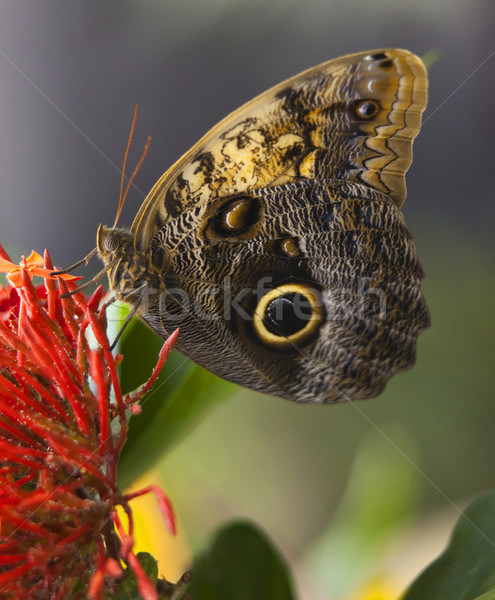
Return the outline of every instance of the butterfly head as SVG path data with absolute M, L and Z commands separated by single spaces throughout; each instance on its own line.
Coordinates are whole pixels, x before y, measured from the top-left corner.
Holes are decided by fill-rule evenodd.
M 104 225 L 100 224 L 97 231 L 97 249 L 100 259 L 107 265 L 112 263 L 132 241 L 132 236 L 123 229 L 111 228 Z
M 98 255 L 106 267 L 110 286 L 118 299 L 128 300 L 130 294 L 143 286 L 144 283 L 153 284 L 153 267 L 145 255 L 134 248 L 132 234 L 124 229 L 110 227 L 100 224 L 97 233 L 97 249 Z

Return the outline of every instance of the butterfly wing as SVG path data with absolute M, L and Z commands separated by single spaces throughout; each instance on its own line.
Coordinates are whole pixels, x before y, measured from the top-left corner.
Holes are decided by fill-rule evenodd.
M 230 115 L 208 133 L 155 184 L 132 225 L 137 249 L 150 249 L 154 266 L 161 264 L 168 291 L 140 314 L 161 336 L 180 325 L 179 347 L 192 359 L 225 378 L 259 390 L 301 402 L 329 402 L 377 395 L 393 373 L 413 365 L 417 335 L 430 321 L 421 290 L 422 272 L 412 237 L 399 208 L 406 197 L 405 173 L 411 162 L 412 143 L 419 130 L 426 99 L 427 79 L 423 64 L 416 56 L 404 50 L 379 50 L 346 56 L 320 65 L 274 87 Z
M 145 200 L 132 225 L 139 248 L 146 248 L 160 227 L 186 210 L 219 197 L 300 180 L 335 179 L 362 182 L 387 194 L 400 206 L 406 197 L 405 174 L 412 161 L 412 142 L 418 133 L 427 99 L 427 75 L 423 64 L 417 56 L 405 50 L 381 49 L 346 56 L 323 63 L 281 83 L 260 95 L 229 115 L 210 131 L 159 179 Z

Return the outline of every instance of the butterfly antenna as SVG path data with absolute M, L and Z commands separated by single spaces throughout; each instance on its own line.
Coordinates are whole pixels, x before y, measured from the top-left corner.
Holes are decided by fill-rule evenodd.
M 151 135 L 147 138 L 143 152 L 139 161 L 131 176 L 124 191 L 125 172 L 128 155 L 134 132 L 138 110 L 138 104 L 136 104 L 132 122 L 131 129 L 126 149 L 123 162 L 118 206 L 115 220 L 112 229 L 116 228 L 129 190 L 147 154 L 151 140 Z M 88 255 L 64 270 L 52 271 L 52 275 L 60 275 L 72 272 L 83 264 L 87 265 L 92 258 L 97 254 L 98 249 L 94 248 Z M 69 296 L 83 289 L 88 285 L 92 283 L 96 283 L 110 267 L 112 265 L 107 265 L 101 272 L 86 284 L 78 287 L 77 289 L 62 296 L 63 297 Z
M 138 104 L 136 104 L 134 113 L 132 121 L 131 129 L 124 157 L 121 173 L 121 180 L 119 196 L 118 206 L 115 220 L 113 226 L 115 229 L 119 220 L 123 207 L 125 200 L 125 196 L 123 196 L 124 185 L 126 165 L 129 151 L 133 136 L 136 122 L 137 118 L 138 108 Z
M 118 210 L 121 211 L 126 199 L 129 190 L 148 152 L 150 145 L 152 137 L 148 136 L 141 156 L 129 180 L 123 195 L 121 206 L 120 205 Z M 121 213 L 119 212 L 119 217 Z M 116 224 L 115 222 L 114 228 Z

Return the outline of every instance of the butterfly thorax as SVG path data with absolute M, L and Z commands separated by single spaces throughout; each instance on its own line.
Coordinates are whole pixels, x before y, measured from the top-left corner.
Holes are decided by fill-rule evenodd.
M 97 235 L 97 243 L 98 255 L 107 268 L 110 287 L 117 299 L 133 304 L 141 300 L 144 292 L 148 296 L 159 295 L 164 291 L 165 287 L 163 276 L 163 268 L 160 272 L 151 259 L 151 254 L 135 248 L 134 243 L 134 236 L 128 230 L 112 228 L 100 225 Z

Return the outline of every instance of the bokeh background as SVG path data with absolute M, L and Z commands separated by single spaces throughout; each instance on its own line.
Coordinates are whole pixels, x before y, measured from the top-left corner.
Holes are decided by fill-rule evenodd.
M 428 276 L 424 290 L 432 312 L 432 328 L 420 336 L 417 365 L 412 370 L 394 377 L 379 399 L 331 407 L 299 406 L 239 389 L 219 405 L 165 456 L 156 469 L 176 506 L 183 536 L 162 569 L 171 577 L 187 563 L 188 557 L 223 521 L 240 516 L 254 519 L 270 534 L 294 568 L 301 598 L 392 598 L 447 542 L 449 528 L 469 500 L 493 486 L 494 466 L 494 234 L 495 199 L 493 190 L 495 65 L 494 0 L 252 0 L 107 0 L 99 3 L 55 1 L 0 0 L 0 174 L 1 178 L 0 241 L 15 257 L 48 247 L 56 264 L 66 267 L 93 248 L 98 223 L 113 223 L 120 180 L 120 167 L 135 103 L 141 106 L 129 164 L 135 164 L 148 134 L 153 136 L 151 149 L 127 201 L 121 223 L 128 224 L 156 179 L 209 128 L 241 103 L 300 70 L 345 53 L 381 47 L 400 47 L 439 58 L 430 68 L 430 99 L 408 177 L 408 197 L 403 211 L 416 236 L 418 250 Z

